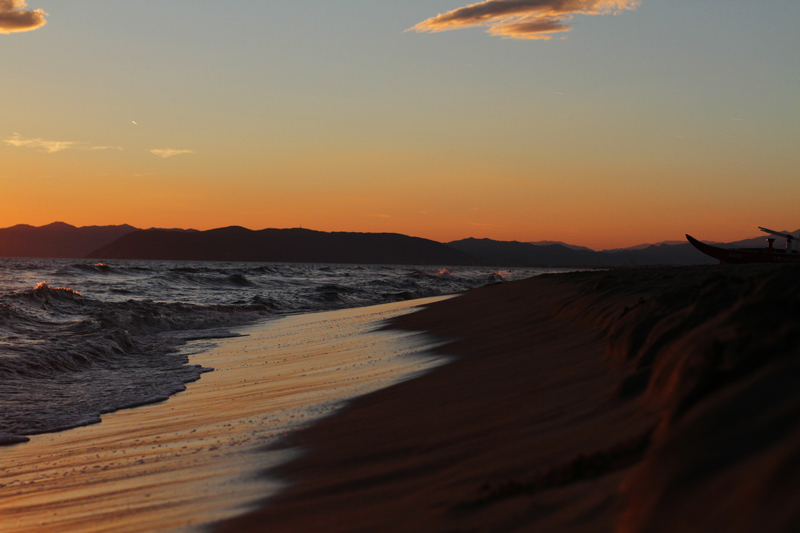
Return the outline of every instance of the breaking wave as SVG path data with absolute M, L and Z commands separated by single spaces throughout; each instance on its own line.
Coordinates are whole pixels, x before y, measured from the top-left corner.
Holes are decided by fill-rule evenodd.
M 0 397 L 4 403 L 0 415 L 0 444 L 24 441 L 21 436 L 54 431 L 99 422 L 104 413 L 165 400 L 211 369 L 188 364 L 187 341 L 234 335 L 234 328 L 284 314 L 318 311 L 385 303 L 456 292 L 507 279 L 528 277 L 542 270 L 524 269 L 500 273 L 472 267 L 446 269 L 337 265 L 156 262 L 152 261 L 119 261 L 112 264 L 55 260 L 0 259 Z

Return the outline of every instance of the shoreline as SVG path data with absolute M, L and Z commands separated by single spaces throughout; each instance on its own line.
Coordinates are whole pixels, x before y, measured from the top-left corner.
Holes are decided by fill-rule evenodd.
M 787 479 L 774 480 L 800 450 L 800 394 L 789 391 L 792 376 L 800 375 L 795 333 L 800 332 L 800 278 L 795 267 L 662 267 L 658 268 L 562 274 L 485 287 L 394 320 L 390 329 L 425 332 L 449 340 L 439 351 L 456 357 L 454 362 L 425 375 L 360 398 L 334 416 L 289 436 L 282 446 L 305 449 L 305 455 L 266 473 L 292 482 L 290 486 L 258 510 L 215 525 L 214 531 L 531 531 L 790 531 L 800 498 Z M 728 457 L 724 463 L 708 471 L 716 456 Z M 773 428 L 768 436 L 751 428 Z M 769 357 L 753 358 L 767 349 Z M 758 318 L 772 308 L 768 319 Z
M 447 361 L 429 352 L 439 341 L 421 334 L 377 330 L 380 323 L 440 297 L 345 310 L 290 316 L 236 329 L 249 335 L 213 341 L 201 340 L 186 346 L 192 362 L 216 368 L 165 402 L 105 414 L 101 423 L 60 432 L 32 436 L 29 443 L 0 449 L 4 466 L 0 482 L 0 527 L 4 532 L 49 531 L 91 532 L 194 531 L 198 527 L 242 512 L 282 487 L 282 481 L 261 477 L 255 473 L 291 459 L 298 451 L 286 450 L 258 453 L 260 449 L 292 431 L 326 417 L 357 396 L 414 376 Z

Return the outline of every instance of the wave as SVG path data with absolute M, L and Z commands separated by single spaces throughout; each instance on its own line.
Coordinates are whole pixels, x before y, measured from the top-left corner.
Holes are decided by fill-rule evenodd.
M 410 277 L 417 278 L 440 279 L 450 279 L 454 277 L 450 269 L 446 268 L 439 268 L 441 269 L 421 270 L 415 270 L 411 271 L 408 275 Z
M 88 264 L 83 263 L 73 264 L 72 267 L 74 269 L 87 272 L 100 273 L 108 274 L 114 271 L 112 267 L 104 263 Z
M 284 314 L 328 310 L 385 303 L 449 293 L 514 278 L 518 273 L 459 268 L 447 269 L 420 267 L 288 264 L 198 263 L 159 261 L 115 261 L 113 265 L 78 263 L 74 260 L 32 260 L 0 259 L 0 397 L 4 400 L 0 416 L 0 434 L 29 435 L 97 422 L 103 413 L 165 399 L 211 369 L 190 365 L 183 346 L 186 341 L 231 336 L 238 326 Z M 32 287 L 31 278 L 48 279 Z
M 270 312 L 277 312 L 286 307 L 285 305 L 275 298 L 269 297 L 265 297 L 259 294 L 251 298 L 247 305 L 251 306 L 255 310 Z
M 195 267 L 175 267 L 177 268 L 172 268 L 168 270 L 171 272 L 193 273 L 191 274 L 205 272 L 208 270 L 204 269 Z
M 45 282 L 39 282 L 33 289 L 26 291 L 21 291 L 13 296 L 19 299 L 27 300 L 41 304 L 66 303 L 74 303 L 79 302 L 82 297 L 81 293 L 70 288 L 62 287 L 51 287 Z
M 237 286 L 246 287 L 251 287 L 255 285 L 243 274 L 238 273 L 236 274 L 232 274 L 227 277 L 227 281 L 233 285 Z
M 96 420 L 101 413 L 150 402 L 149 398 L 165 398 L 184 388 L 185 383 L 196 380 L 205 369 L 186 365 L 188 358 L 178 350 L 186 339 L 207 337 L 194 332 L 224 329 L 243 325 L 273 314 L 267 302 L 252 301 L 242 305 L 200 305 L 134 300 L 107 302 L 91 299 L 70 288 L 52 287 L 43 282 L 33 288 L 8 295 L 0 305 L 0 395 L 4 400 L 4 412 L 0 417 L 0 433 L 26 435 L 58 430 Z
M 389 302 L 404 301 L 415 299 L 417 299 L 421 297 L 418 292 L 406 291 L 400 291 L 402 292 L 390 293 L 383 293 L 382 295 L 385 301 Z
M 199 268 L 193 267 L 182 267 L 171 269 L 166 273 L 152 281 L 167 286 L 202 288 L 252 287 L 257 285 L 242 272 L 231 272 L 230 270 L 222 269 Z
M 265 265 L 264 266 L 254 267 L 250 268 L 249 271 L 254 274 L 272 274 L 276 273 L 280 270 L 276 267 Z
M 493 271 L 487 278 L 488 283 L 494 283 L 503 282 L 507 281 L 507 277 L 506 277 L 508 273 L 503 271 Z

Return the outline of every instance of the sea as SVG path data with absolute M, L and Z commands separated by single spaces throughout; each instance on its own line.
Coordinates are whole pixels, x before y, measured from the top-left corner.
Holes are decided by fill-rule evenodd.
M 515 268 L 500 270 L 484 267 L 430 267 L 351 265 L 153 261 L 116 261 L 102 264 L 84 260 L 0 258 L 0 443 L 14 443 L 28 436 L 99 423 L 105 413 L 166 400 L 213 368 L 188 364 L 189 354 L 185 348 L 187 341 L 238 336 L 237 328 L 287 315 L 358 307 L 447 294 L 491 284 L 520 279 L 563 269 Z

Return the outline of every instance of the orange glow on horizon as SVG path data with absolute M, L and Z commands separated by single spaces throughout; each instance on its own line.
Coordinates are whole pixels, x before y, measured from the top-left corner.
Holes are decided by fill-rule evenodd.
M 661 184 L 671 176 L 669 168 L 643 182 L 637 177 L 645 172 L 624 163 L 590 171 L 583 165 L 561 168 L 543 165 L 535 173 L 516 166 L 470 160 L 454 164 L 430 158 L 387 167 L 381 158 L 365 162 L 354 153 L 333 166 L 326 160 L 316 163 L 288 161 L 267 171 L 242 168 L 224 169 L 196 153 L 195 160 L 165 159 L 165 168 L 108 171 L 109 153 L 95 159 L 76 154 L 23 154 L 0 172 L 4 183 L 5 208 L 0 217 L 0 227 L 24 223 L 38 226 L 61 220 L 76 226 L 126 224 L 144 228 L 152 227 L 209 229 L 237 224 L 251 229 L 301 227 L 323 231 L 394 232 L 446 242 L 469 237 L 524 241 L 554 240 L 601 250 L 669 240 L 683 240 L 685 232 L 706 240 L 733 241 L 757 235 L 759 224 L 795 231 L 800 222 L 780 213 L 793 213 L 788 195 L 765 202 L 752 202 L 761 192 L 756 183 L 720 192 L 714 179 L 697 182 L 694 175 L 673 181 L 669 190 Z M 377 172 L 386 177 L 382 180 L 364 180 Z M 692 187 L 697 195 L 682 193 Z

